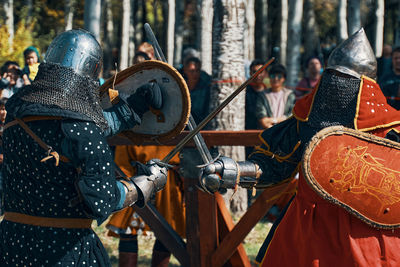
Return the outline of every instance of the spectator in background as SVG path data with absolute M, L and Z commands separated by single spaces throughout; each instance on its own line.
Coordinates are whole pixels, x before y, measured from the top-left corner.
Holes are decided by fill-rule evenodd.
M 190 58 L 196 58 L 200 59 L 200 52 L 195 49 L 191 47 L 187 47 L 189 48 L 185 48 L 182 53 L 182 63 L 178 68 L 178 69 L 182 69 L 185 64 L 186 61 Z
M 25 66 L 22 71 L 22 78 L 24 79 L 24 83 L 25 85 L 29 85 L 33 81 L 37 74 L 40 63 L 40 56 L 39 52 L 37 48 L 33 46 L 29 46 L 29 47 L 25 49 L 23 53 L 24 55 L 25 62 Z
M 209 113 L 210 88 L 211 84 L 211 76 L 205 72 L 201 70 L 201 62 L 199 58 L 195 57 L 188 57 L 183 63 L 182 74 L 185 79 L 189 89 L 191 98 L 191 114 L 197 124 L 201 122 Z
M 393 107 L 399 110 L 400 108 L 400 99 L 399 101 L 400 93 L 400 47 L 396 47 L 398 48 L 393 49 L 392 55 L 391 60 L 392 58 L 392 68 L 389 73 L 387 73 L 381 77 L 378 81 L 383 93 L 388 99 L 387 103 Z
M 311 91 L 317 84 L 321 76 L 322 66 L 320 59 L 317 57 L 310 57 L 306 62 L 306 66 L 307 68 L 305 77 L 297 84 L 295 93 L 297 99 L 305 95 Z
M 141 43 L 137 49 L 137 52 L 143 52 L 147 54 L 150 59 L 150 60 L 154 60 L 155 58 L 154 50 L 153 46 L 149 43 L 147 42 L 143 42 L 142 45 Z
M 392 52 L 392 48 L 390 45 L 386 44 L 383 46 L 382 55 L 381 57 L 377 59 L 377 76 L 378 80 L 383 76 L 391 72 L 392 64 L 392 60 L 391 56 Z
M 139 51 L 134 55 L 133 60 L 133 62 L 131 63 L 135 64 L 146 61 L 146 60 L 150 60 L 150 57 L 144 52 Z
M 245 129 L 259 129 L 258 121 L 256 117 L 256 106 L 257 98 L 261 97 L 260 94 L 262 92 L 266 89 L 266 85 L 264 84 L 264 80 L 267 74 L 265 70 L 253 79 L 253 81 L 248 85 L 246 89 L 245 104 Z M 252 61 L 250 68 L 250 76 L 252 75 L 260 68 L 265 64 L 263 60 L 257 59 Z
M 6 61 L 1 68 L 1 75 L 2 79 L 0 81 L 0 98 L 5 98 L 3 97 L 9 98 L 21 88 L 24 86 L 24 82 L 21 76 L 22 72 L 17 62 L 13 61 Z
M 261 93 L 261 97 L 257 99 L 256 108 L 256 117 L 260 126 L 264 129 L 269 128 L 278 123 L 284 120 L 291 115 L 292 109 L 294 105 L 295 101 L 295 95 L 293 91 L 284 87 L 284 85 L 286 78 L 286 70 L 284 66 L 280 64 L 277 64 L 272 66 L 268 73 L 269 75 L 271 88 L 268 89 Z

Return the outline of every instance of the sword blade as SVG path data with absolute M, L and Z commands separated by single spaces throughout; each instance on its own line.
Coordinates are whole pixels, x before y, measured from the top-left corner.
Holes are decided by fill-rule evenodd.
M 145 22 L 144 27 L 146 34 L 146 36 L 148 36 L 150 42 L 153 46 L 155 51 L 155 55 L 157 59 L 166 63 L 167 63 L 166 59 L 156 38 L 149 24 Z
M 208 147 L 207 147 L 203 138 L 200 133 L 198 133 L 194 135 L 194 140 L 195 144 L 204 163 L 206 164 L 210 163 L 213 159 L 210 152 L 209 151 Z M 146 32 L 146 34 L 149 38 L 150 43 L 153 45 L 155 51 L 155 55 L 158 60 L 162 61 L 167 63 L 164 55 L 160 46 L 159 45 L 157 40 L 149 24 L 145 23 L 144 27 Z M 197 126 L 192 116 L 191 114 L 187 125 L 189 130 L 191 131 L 197 127 Z M 167 161 L 163 161 L 164 163 L 168 163 L 172 158 Z
M 273 62 L 275 58 L 271 58 L 270 60 L 259 69 L 247 80 L 241 85 L 229 96 L 213 111 L 195 128 L 177 144 L 175 148 L 169 152 L 169 154 L 160 161 L 167 163 L 185 146 L 187 142 L 197 134 L 204 128 L 206 124 L 207 124 L 224 108 L 241 92 L 245 89 L 250 82 L 263 71 Z

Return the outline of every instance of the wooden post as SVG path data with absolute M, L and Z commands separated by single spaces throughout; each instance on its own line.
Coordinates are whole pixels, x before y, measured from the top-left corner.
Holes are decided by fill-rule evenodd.
M 211 266 L 211 256 L 217 247 L 218 245 L 217 210 L 214 196 L 203 192 L 199 189 L 198 178 L 200 174 L 197 165 L 203 164 L 201 157 L 196 149 L 189 148 L 183 150 L 180 154 L 180 173 L 185 179 L 185 190 L 186 212 L 187 244 L 188 253 L 190 256 L 190 267 L 206 267 Z
M 194 179 L 186 179 L 184 183 L 185 189 L 186 215 L 186 229 L 187 247 L 187 251 L 190 256 L 190 267 L 200 267 L 200 244 L 198 241 L 200 237 L 200 228 L 197 220 L 199 216 L 198 215 L 198 203 L 197 181 Z
M 235 226 L 232 218 L 228 209 L 227 208 L 223 198 L 220 193 L 214 193 L 217 204 L 218 218 L 219 241 L 222 241 L 229 233 Z M 239 266 L 250 267 L 251 265 L 248 257 L 244 248 L 242 244 L 239 244 L 232 255 L 229 260 L 228 260 L 231 266 Z M 213 266 L 211 262 L 211 266 Z
M 198 216 L 199 214 L 198 221 L 200 231 L 200 235 L 198 241 L 200 244 L 200 259 L 202 267 L 207 267 L 212 266 L 211 261 L 211 257 L 214 252 L 218 246 L 218 229 L 217 212 L 217 208 L 216 201 L 214 196 L 204 192 L 197 190 L 198 198 Z
M 206 144 L 210 147 L 215 146 L 247 146 L 252 147 L 260 144 L 259 135 L 262 131 L 260 130 L 233 131 L 214 131 L 206 130 L 200 132 L 204 139 Z M 178 135 L 173 139 L 167 142 L 163 142 L 162 144 L 156 140 L 150 140 L 144 141 L 140 144 L 135 144 L 125 136 L 121 134 L 108 139 L 108 143 L 111 145 L 164 145 L 172 146 L 175 145 L 185 137 L 189 132 L 184 130 L 182 133 Z M 193 147 L 195 146 L 193 141 L 189 141 L 186 147 Z
M 264 191 L 257 199 L 227 236 L 223 239 L 219 246 L 212 255 L 211 266 L 216 267 L 222 266 L 232 255 L 240 244 L 255 225 L 267 212 L 272 206 L 276 201 L 281 194 L 285 192 L 288 187 L 289 183 L 284 183 L 273 187 L 264 190 Z

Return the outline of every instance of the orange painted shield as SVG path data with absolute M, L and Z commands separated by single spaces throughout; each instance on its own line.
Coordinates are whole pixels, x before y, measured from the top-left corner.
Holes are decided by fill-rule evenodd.
M 321 197 L 344 208 L 349 212 L 372 226 L 379 228 L 400 228 L 400 144 L 395 142 L 358 131 L 338 126 L 333 126 L 322 130 L 314 136 L 305 151 L 303 158 L 303 172 L 308 183 Z

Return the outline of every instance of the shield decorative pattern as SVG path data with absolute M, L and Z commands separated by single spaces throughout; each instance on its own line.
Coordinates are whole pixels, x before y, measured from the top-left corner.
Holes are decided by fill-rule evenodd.
M 323 198 L 342 207 L 350 213 L 373 227 L 385 229 L 400 228 L 400 180 L 400 165 L 398 160 L 400 156 L 400 144 L 383 138 L 340 126 L 332 126 L 322 130 L 313 137 L 306 149 L 303 156 L 303 172 L 306 180 L 311 187 Z
M 125 136 L 138 145 L 150 140 L 162 143 L 171 139 L 181 132 L 185 127 L 188 121 L 190 114 L 190 96 L 187 84 L 179 72 L 168 64 L 157 60 L 149 60 L 134 65 L 117 74 L 116 76 L 109 79 L 100 87 L 101 104 L 104 110 L 111 106 L 111 102 L 115 103 L 116 91 L 119 98 L 125 100 L 137 90 L 141 86 L 150 82 L 155 83 L 160 87 L 163 99 L 163 107 L 159 110 L 152 109 L 144 114 L 142 119 L 142 123 L 127 131 L 122 132 L 121 135 Z

